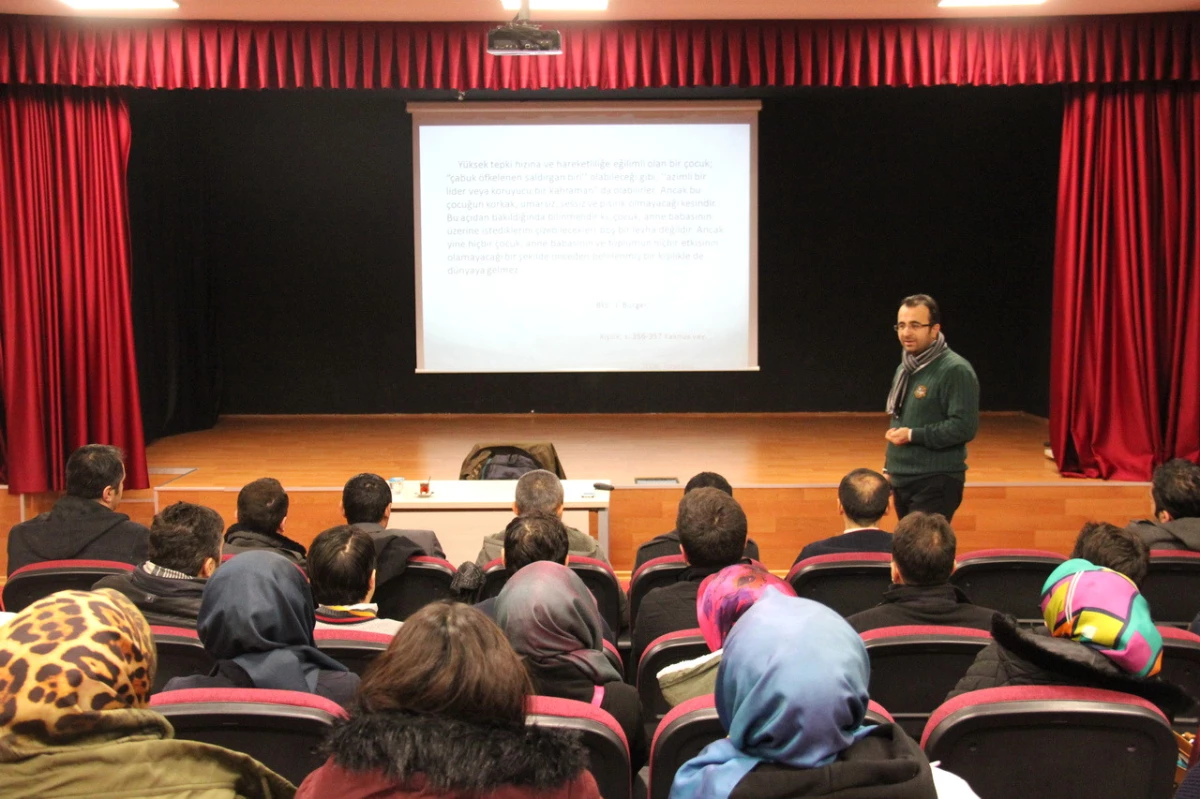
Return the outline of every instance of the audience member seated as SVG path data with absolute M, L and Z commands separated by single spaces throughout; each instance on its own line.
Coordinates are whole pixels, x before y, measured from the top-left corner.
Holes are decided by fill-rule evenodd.
M 839 484 L 837 505 L 839 514 L 844 519 L 844 531 L 839 535 L 810 543 L 803 547 L 795 561 L 797 563 L 809 557 L 850 552 L 891 552 L 893 544 L 892 534 L 877 527 L 877 523 L 887 513 L 891 492 L 891 486 L 883 475 L 869 469 L 861 468 L 848 473 Z
M 544 470 L 536 470 L 525 473 L 517 482 L 513 507 L 513 514 L 519 517 L 532 512 L 555 515 L 562 519 L 564 494 L 561 482 L 554 473 Z M 588 534 L 568 526 L 566 530 L 568 534 L 570 554 L 609 562 L 607 555 L 600 547 L 597 541 Z M 501 531 L 485 537 L 476 562 L 481 568 L 501 556 L 505 533 Z
M 327 744 L 331 757 L 301 784 L 297 799 L 389 797 L 476 797 L 490 799 L 600 799 L 597 784 L 587 768 L 587 753 L 576 739 L 559 731 L 524 725 L 526 699 L 531 693 L 530 677 L 499 629 L 475 609 L 461 604 L 434 603 L 413 614 L 365 676 L 350 721 L 335 728 Z
M 279 481 L 273 478 L 261 478 L 244 486 L 239 493 L 237 503 L 237 522 L 225 532 L 225 554 L 234 554 L 254 550 L 266 549 L 279 553 L 294 563 L 303 564 L 307 553 L 303 545 L 286 537 L 284 533 L 289 504 L 288 496 Z
M 250 757 L 212 745 L 172 739 L 173 731 L 166 719 L 147 707 L 157 661 L 152 635 L 144 616 L 122 595 L 107 589 L 93 592 L 63 591 L 34 602 L 0 631 L 0 798 L 117 797 L 167 799 L 191 797 L 245 797 L 249 799 L 289 799 L 296 790 L 291 784 Z
M 892 585 L 883 595 L 883 602 L 878 606 L 850 616 L 847 621 L 859 633 L 882 627 L 906 625 L 941 625 L 991 630 L 994 610 L 973 605 L 961 589 L 948 582 L 955 567 L 956 538 L 950 523 L 940 514 L 931 514 L 913 511 L 897 523 L 893 538 L 891 573 Z
M 633 650 L 635 662 L 654 639 L 671 632 L 697 627 L 696 605 L 701 582 L 707 577 L 742 559 L 747 537 L 747 519 L 741 507 L 733 497 L 716 488 L 700 488 L 685 494 L 679 504 L 676 522 L 684 557 L 688 565 L 676 583 L 650 591 L 642 601 L 633 630 Z
M 700 587 L 696 607 L 699 628 L 710 651 L 709 655 L 673 665 L 659 672 L 657 676 L 664 697 L 673 706 L 695 697 L 715 693 L 717 669 L 721 661 L 723 643 L 735 622 L 771 588 L 789 596 L 797 596 L 791 585 L 755 564 L 735 564 L 705 578 Z
M 1162 639 L 1152 620 L 1148 605 L 1128 576 L 1093 564 L 1079 558 L 1065 561 L 1047 578 L 1040 602 L 1049 636 L 1019 628 L 1012 619 L 996 613 L 992 629 L 994 641 L 983 649 L 948 698 L 970 691 L 1012 685 L 1064 685 L 1106 689 L 1137 695 L 1157 705 L 1170 718 L 1189 707 L 1193 700 L 1177 687 L 1154 677 L 1161 669 Z
M 1149 549 L 1171 549 L 1200 551 L 1200 466 L 1182 458 L 1177 458 L 1157 467 L 1153 472 L 1151 494 L 1154 518 L 1131 522 L 1128 528 L 1139 536 Z
M 715 698 L 719 717 L 729 736 L 710 744 L 677 771 L 670 793 L 671 799 L 755 799 L 759 797 L 886 797 L 890 799 L 969 799 L 976 796 L 963 779 L 931 766 L 920 748 L 897 724 L 870 725 L 865 719 L 868 706 L 869 660 L 861 639 L 836 612 L 816 602 L 769 592 L 745 613 L 727 637 Z
M 206 582 L 220 564 L 224 523 L 220 515 L 210 508 L 186 502 L 175 502 L 156 515 L 150 529 L 148 559 L 131 572 L 106 576 L 97 582 L 93 588 L 110 588 L 123 594 L 133 602 L 152 625 L 195 627 Z
M 345 629 L 384 633 L 392 636 L 402 625 L 401 621 L 377 618 L 378 606 L 370 602 L 375 590 L 376 580 L 376 555 L 375 544 L 368 533 L 348 525 L 342 525 L 322 532 L 314 539 L 308 553 L 307 568 L 314 600 L 318 604 L 315 612 L 316 628 Z
M 655 558 L 678 555 L 682 553 L 678 531 L 672 530 L 640 545 L 637 550 L 633 569 L 634 573 L 646 562 Z M 717 488 L 733 497 L 733 489 L 729 482 L 721 475 L 714 472 L 701 472 L 690 479 L 685 486 L 684 494 L 699 488 L 708 487 Z M 759 559 L 759 550 L 755 541 L 747 539 L 744 556 L 751 559 Z
M 309 584 L 294 563 L 272 551 L 249 551 L 223 564 L 207 582 L 196 629 L 205 648 L 217 663 L 211 674 L 171 678 L 163 690 L 198 688 L 269 688 L 314 693 L 346 706 L 351 700 L 360 678 L 316 648 L 313 636 L 315 618 Z
M 1130 578 L 1139 587 L 1149 570 L 1149 549 L 1139 536 L 1129 529 L 1102 522 L 1088 522 L 1082 528 L 1076 539 L 1070 558 L 1087 560 L 1093 564 L 1114 570 Z
M 407 539 L 418 547 L 417 554 L 445 559 L 445 553 L 436 535 L 432 531 L 388 529 L 392 502 L 391 488 L 381 476 L 370 473 L 361 473 L 351 478 L 344 486 L 341 509 L 347 523 L 354 528 L 368 533 L 378 546 L 389 538 L 397 536 Z
M 91 559 L 117 561 L 136 565 L 146 560 L 149 534 L 147 527 L 132 521 L 126 514 L 115 512 L 122 498 L 125 471 L 120 450 L 110 445 L 90 444 L 79 448 L 69 457 L 66 467 L 66 495 L 57 500 L 51 510 L 14 526 L 10 531 L 7 546 L 9 575 L 23 566 L 52 560 Z
M 620 673 L 604 652 L 600 618 L 594 598 L 578 576 L 561 564 L 541 561 L 524 567 L 511 577 L 497 599 L 496 608 L 497 621 L 515 651 L 523 657 L 537 694 L 596 704 L 615 718 L 624 730 L 630 749 L 631 766 L 635 772 L 646 763 L 648 750 L 642 711 L 637 690 L 624 682 Z

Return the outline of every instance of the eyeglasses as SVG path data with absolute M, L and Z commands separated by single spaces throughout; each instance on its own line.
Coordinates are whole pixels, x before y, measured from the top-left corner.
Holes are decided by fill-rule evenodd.
M 893 325 L 893 329 L 897 332 L 902 332 L 906 330 L 911 330 L 918 333 L 922 330 L 933 326 L 933 324 L 928 324 L 913 322 L 911 323 L 897 323 Z

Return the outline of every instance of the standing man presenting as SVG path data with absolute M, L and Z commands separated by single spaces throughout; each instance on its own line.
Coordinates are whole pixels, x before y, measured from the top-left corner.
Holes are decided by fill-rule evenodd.
M 925 294 L 915 294 L 902 300 L 895 326 L 903 351 L 902 363 L 895 373 L 886 406 L 892 423 L 885 436 L 888 442 L 884 470 L 891 482 L 897 518 L 902 518 L 913 510 L 941 514 L 950 520 L 961 502 L 966 468 L 966 445 L 977 433 L 979 417 L 979 384 L 971 364 L 948 348 L 940 327 L 940 313 L 936 300 Z

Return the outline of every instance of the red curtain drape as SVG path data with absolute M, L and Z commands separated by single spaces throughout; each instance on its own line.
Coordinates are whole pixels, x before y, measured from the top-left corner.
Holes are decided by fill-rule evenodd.
M 0 90 L 0 386 L 5 414 L 10 492 L 25 493 L 63 489 L 66 457 L 78 446 L 91 441 L 119 445 L 126 453 L 127 488 L 148 487 L 138 392 L 131 315 L 128 210 L 125 180 L 130 134 L 129 115 L 123 101 L 112 93 L 69 88 L 10 87 Z
M 1069 87 L 1067 91 L 1059 185 L 1051 381 L 1051 437 L 1059 469 L 1067 475 L 1146 480 L 1154 466 L 1176 456 L 1195 460 L 1200 454 L 1200 209 L 1200 85 L 1165 85 L 1148 87 Z
M 127 21 L 0 15 L 0 83 L 161 88 L 289 88 L 532 89 L 700 87 L 715 86 L 892 86 L 995 85 L 1200 79 L 1200 13 L 1087 17 L 938 20 L 806 20 L 562 23 L 563 55 L 534 58 L 498 58 L 485 54 L 487 23 L 395 23 Z

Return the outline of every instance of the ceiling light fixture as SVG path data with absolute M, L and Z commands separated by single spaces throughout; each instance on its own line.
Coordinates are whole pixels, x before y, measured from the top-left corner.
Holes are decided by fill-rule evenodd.
M 164 10 L 179 9 L 179 4 L 173 0 L 62 0 L 63 3 L 73 9 L 83 11 L 114 11 L 137 10 Z
M 535 11 L 603 11 L 608 9 L 608 0 L 529 0 L 529 9 Z M 502 0 L 502 5 L 505 10 L 515 11 L 520 9 L 522 0 Z
M 938 6 L 942 8 L 990 7 L 1011 6 L 1028 6 L 1045 4 L 1046 0 L 940 0 Z

